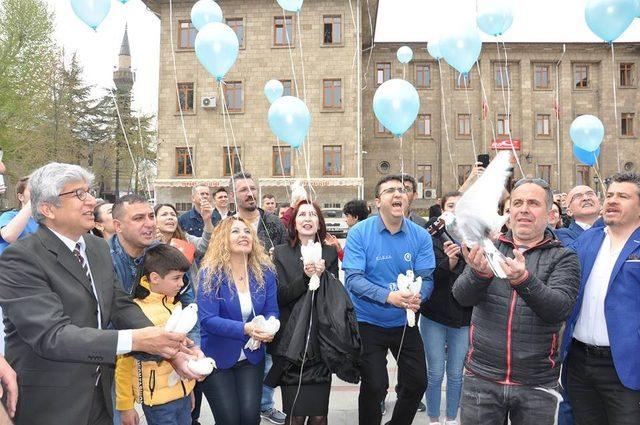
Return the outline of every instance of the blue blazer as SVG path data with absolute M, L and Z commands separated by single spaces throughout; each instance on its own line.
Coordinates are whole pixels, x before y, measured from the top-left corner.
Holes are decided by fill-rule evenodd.
M 574 220 L 568 227 L 564 228 L 556 229 L 555 232 L 557 238 L 562 242 L 564 246 L 568 246 L 581 235 L 584 231 L 584 229 L 578 225 Z
M 256 352 L 244 348 L 249 338 L 244 332 L 244 326 L 239 299 L 235 286 L 229 284 L 224 275 L 218 288 L 205 293 L 202 285 L 205 270 L 201 270 L 200 275 L 198 296 L 197 294 L 198 313 L 201 329 L 201 348 L 205 355 L 214 359 L 218 369 L 228 369 L 235 365 L 243 349 L 250 364 L 257 364 L 264 358 L 265 348 L 264 343 Z M 249 287 L 255 315 L 262 315 L 267 319 L 272 316 L 279 317 L 277 297 L 277 288 L 275 271 L 265 270 L 264 275 L 264 287 L 259 287 L 253 275 L 249 274 Z M 246 321 L 250 321 L 254 317 L 253 312 Z
M 633 390 L 640 390 L 640 227 L 630 237 L 623 248 L 613 268 L 605 300 L 605 316 L 614 365 L 619 378 L 624 386 Z M 605 236 L 603 226 L 586 230 L 574 246 L 581 264 L 582 277 L 577 300 L 573 311 L 567 322 L 562 347 L 562 356 L 566 358 L 576 322 L 581 308 L 584 294 L 584 289 Z

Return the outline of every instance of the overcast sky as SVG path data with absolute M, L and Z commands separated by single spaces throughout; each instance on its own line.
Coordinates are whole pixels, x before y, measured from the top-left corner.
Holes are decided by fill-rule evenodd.
M 137 76 L 134 88 L 134 107 L 147 113 L 155 113 L 157 109 L 159 46 L 159 20 L 154 14 L 147 10 L 141 0 L 131 0 L 125 5 L 113 0 L 110 14 L 95 33 L 75 16 L 68 0 L 47 0 L 56 17 L 56 37 L 67 53 L 76 51 L 84 68 L 86 82 L 104 87 L 113 87 L 112 72 L 116 64 L 125 24 L 128 23 L 133 68 Z M 440 25 L 461 25 L 466 16 L 471 17 L 475 10 L 476 0 L 380 0 L 376 41 L 426 42 L 439 32 Z M 572 42 L 596 42 L 600 41 L 587 27 L 584 20 L 584 0 L 510 0 L 514 8 L 514 22 L 503 38 L 507 41 Z M 640 23 L 637 18 L 618 41 L 640 41 Z M 366 12 L 362 18 L 367 19 Z M 486 41 L 493 40 L 487 36 Z

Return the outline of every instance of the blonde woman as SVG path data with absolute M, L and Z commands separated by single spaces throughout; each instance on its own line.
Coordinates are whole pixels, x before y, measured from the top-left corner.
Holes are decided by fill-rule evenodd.
M 274 338 L 257 330 L 250 322 L 254 316 L 261 315 L 266 318 L 279 316 L 277 298 L 276 277 L 271 260 L 260 243 L 251 225 L 241 218 L 230 217 L 221 221 L 214 230 L 209 248 L 203 259 L 199 276 L 197 301 L 199 310 L 203 353 L 216 361 L 217 369 L 205 379 L 201 388 L 211 407 L 217 425 L 258 425 L 260 421 L 260 404 L 264 366 L 265 344 Z M 250 337 L 261 342 L 261 346 L 254 351 L 244 348 Z

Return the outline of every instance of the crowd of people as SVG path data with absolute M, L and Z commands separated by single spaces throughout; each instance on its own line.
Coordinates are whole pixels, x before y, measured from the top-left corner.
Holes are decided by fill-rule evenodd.
M 247 171 L 232 176 L 228 187 L 195 186 L 192 190 L 192 209 L 180 215 L 173 204 L 150 205 L 145 198 L 132 193 L 107 204 L 92 193 L 93 174 L 77 165 L 51 163 L 34 171 L 15 185 L 20 208 L 0 215 L 0 301 L 5 325 L 6 359 L 0 357 L 0 381 L 7 394 L 5 403 L 16 424 L 138 425 L 140 404 L 148 424 L 199 425 L 201 399 L 206 397 L 217 425 L 257 425 L 262 419 L 275 424 L 327 425 L 332 376 L 360 385 L 357 421 L 362 425 L 380 424 L 385 413 L 387 395 L 393 383 L 397 397 L 388 425 L 408 425 L 424 409 L 429 424 L 599 424 L 626 425 L 640 422 L 640 174 L 626 173 L 613 175 L 602 202 L 590 186 L 576 186 L 567 195 L 553 192 L 546 181 L 528 177 L 517 181 L 498 207 L 509 218 L 494 244 L 503 257 L 504 279 L 494 274 L 481 246 L 468 246 L 456 239 L 439 218 L 443 212 L 455 214 L 457 202 L 482 171 L 479 167 L 459 191 L 443 195 L 426 218 L 412 207 L 419 185 L 409 174 L 385 175 L 375 186 L 375 215 L 364 200 L 347 201 L 343 210 L 349 229 L 345 243 L 328 234 L 320 205 L 299 193 L 285 205 L 268 193 L 259 200 L 256 182 Z M 173 311 L 197 306 L 197 323 L 186 333 L 165 330 Z M 207 358 L 216 363 L 209 375 L 193 372 L 191 362 Z M 397 377 L 387 374 L 387 354 L 397 359 Z M 418 283 L 417 289 L 407 289 L 398 275 Z M 275 407 L 274 389 L 281 390 L 282 409 Z M 445 408 L 441 411 L 442 385 L 446 373 Z M 262 323 L 279 323 L 277 331 L 269 331 Z M 305 260 L 314 248 L 317 256 Z

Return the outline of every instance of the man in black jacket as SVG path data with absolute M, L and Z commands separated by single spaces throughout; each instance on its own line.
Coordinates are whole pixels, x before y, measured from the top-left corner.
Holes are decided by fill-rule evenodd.
M 461 418 L 463 424 L 502 424 L 508 414 L 513 425 L 550 425 L 555 423 L 560 394 L 557 389 L 560 366 L 558 342 L 560 328 L 572 310 L 577 294 L 580 278 L 580 267 L 575 253 L 561 246 L 547 227 L 552 204 L 552 195 L 547 183 L 540 179 L 524 179 L 517 182 L 511 195 L 510 221 L 512 230 L 498 239 L 497 247 L 508 259 L 502 264 L 508 279 L 501 279 L 493 275 L 481 248 L 477 247 L 465 252 L 467 267 L 454 285 L 453 294 L 461 305 L 474 306 L 470 329 L 470 344 L 466 364 L 467 372 L 463 386 L 461 406 Z

